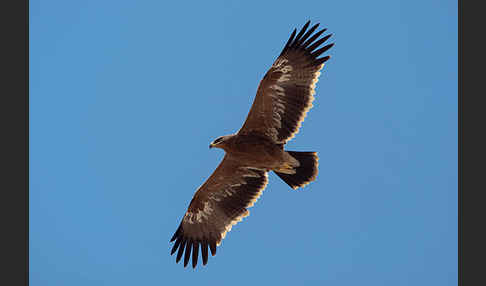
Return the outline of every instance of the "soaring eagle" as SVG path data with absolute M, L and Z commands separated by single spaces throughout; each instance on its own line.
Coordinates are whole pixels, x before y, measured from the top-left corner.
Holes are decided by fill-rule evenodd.
M 313 34 L 320 24 L 309 27 L 309 20 L 296 36 L 295 28 L 282 51 L 260 82 L 255 99 L 244 124 L 237 133 L 220 137 L 210 143 L 209 148 L 221 148 L 226 152 L 222 161 L 210 177 L 196 191 L 180 224 L 170 241 L 175 241 L 171 251 L 171 255 L 177 251 L 176 262 L 179 262 L 184 254 L 184 268 L 188 264 L 192 251 L 192 267 L 197 265 L 199 250 L 201 251 L 203 266 L 208 262 L 208 247 L 214 257 L 216 249 L 233 225 L 249 215 L 248 208 L 254 204 L 268 183 L 267 172 L 273 171 L 294 190 L 315 180 L 318 172 L 318 157 L 316 152 L 300 152 L 284 150 L 284 145 L 294 137 L 312 104 L 315 86 L 320 75 L 320 71 L 330 56 L 318 57 L 333 46 L 333 43 L 320 47 L 332 34 L 319 38 L 327 29 L 322 29 Z

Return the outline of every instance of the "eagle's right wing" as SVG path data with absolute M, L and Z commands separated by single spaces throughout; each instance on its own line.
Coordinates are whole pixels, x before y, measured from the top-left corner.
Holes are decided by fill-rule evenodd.
M 267 170 L 253 168 L 242 165 L 239 161 L 232 159 L 229 155 L 225 155 L 224 159 L 209 178 L 196 192 L 178 228 L 170 241 L 176 241 L 171 251 L 171 255 L 178 251 L 175 262 L 179 262 L 184 252 L 184 267 L 187 266 L 192 250 L 192 266 L 195 267 L 197 263 L 199 248 L 201 248 L 203 266 L 208 262 L 208 246 L 214 256 L 216 253 L 216 249 L 231 227 L 249 214 L 247 208 L 251 207 L 261 194 L 268 181 Z
M 317 82 L 322 68 L 330 56 L 318 57 L 333 46 L 333 43 L 319 48 L 332 34 L 319 38 L 327 29 L 323 29 L 312 35 L 317 28 L 319 24 L 314 25 L 307 32 L 310 22 L 309 20 L 298 34 L 294 30 L 278 58 L 277 58 L 260 83 L 252 106 L 246 120 L 238 134 L 259 133 L 269 138 L 277 144 L 287 143 L 298 131 L 300 126 L 312 104 L 315 86 Z

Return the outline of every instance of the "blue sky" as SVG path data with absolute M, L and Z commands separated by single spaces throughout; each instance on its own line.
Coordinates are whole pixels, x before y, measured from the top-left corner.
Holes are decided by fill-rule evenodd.
M 229 285 L 389 285 L 457 285 L 457 1 L 173 1 L 32 1 L 30 1 L 30 285 L 36 285 Z M 237 131 L 245 119 L 261 78 L 280 52 L 294 27 L 301 27 L 308 19 L 327 27 L 335 44 L 317 85 L 316 99 L 298 135 L 287 146 L 288 150 L 317 151 L 320 157 L 318 180 L 299 191 L 293 191 L 272 173 L 268 187 L 245 219 L 233 228 L 207 266 L 194 270 L 175 263 L 175 257 L 169 255 L 170 241 L 195 191 L 214 170 L 223 156 L 223 150 L 207 148 L 216 137 Z

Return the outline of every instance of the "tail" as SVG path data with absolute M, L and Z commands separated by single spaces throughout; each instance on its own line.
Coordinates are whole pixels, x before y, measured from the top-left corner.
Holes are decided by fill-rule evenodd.
M 302 152 L 288 151 L 286 152 L 300 162 L 300 166 L 295 168 L 295 174 L 287 174 L 275 172 L 278 176 L 292 188 L 295 189 L 302 187 L 315 180 L 317 176 L 318 172 L 318 157 L 316 152 Z

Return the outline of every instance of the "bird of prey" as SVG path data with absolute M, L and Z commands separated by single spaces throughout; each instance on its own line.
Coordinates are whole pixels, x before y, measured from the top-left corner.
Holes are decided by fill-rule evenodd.
M 170 241 L 175 242 L 171 251 L 171 255 L 177 251 L 176 262 L 179 262 L 184 254 L 184 268 L 188 263 L 192 254 L 192 265 L 194 269 L 197 265 L 199 251 L 201 251 L 203 266 L 208 262 L 208 248 L 215 256 L 217 247 L 233 225 L 249 215 L 248 208 L 254 204 L 268 183 L 267 173 L 273 171 L 294 190 L 315 180 L 318 172 L 318 155 L 314 152 L 284 151 L 284 145 L 296 135 L 314 99 L 315 86 L 325 63 L 331 56 L 318 57 L 332 47 L 334 42 L 321 47 L 333 34 L 320 37 L 327 29 L 322 29 L 314 33 L 320 24 L 315 24 L 309 30 L 310 20 L 298 32 L 295 28 L 282 51 L 259 84 L 254 101 L 244 124 L 237 133 L 220 137 L 214 140 L 209 146 L 223 149 L 225 153 L 223 160 L 212 174 L 196 191 L 180 224 Z

